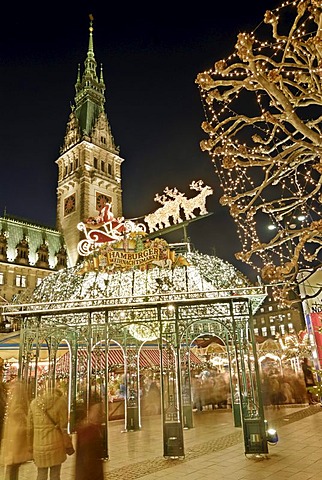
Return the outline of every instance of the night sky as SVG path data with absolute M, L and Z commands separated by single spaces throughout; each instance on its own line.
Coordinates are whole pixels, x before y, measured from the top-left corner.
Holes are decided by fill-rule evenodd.
M 190 225 L 188 233 L 195 248 L 202 253 L 215 254 L 250 276 L 250 270 L 233 256 L 240 248 L 234 223 L 225 207 L 220 206 L 218 199 L 221 194 L 209 154 L 200 150 L 199 142 L 206 136 L 200 127 L 205 118 L 196 81 L 196 76 L 233 52 L 238 32 L 253 30 L 262 20 L 266 9 L 277 8 L 279 0 L 245 0 L 241 2 L 194 2 L 191 7 L 184 3 L 136 3 L 129 7 L 120 2 L 53 2 L 38 9 L 30 8 L 31 2 L 18 8 L 16 3 L 3 8 L 1 25 L 0 126 L 1 149 L 0 216 L 4 212 L 54 227 L 56 214 L 57 158 L 62 145 L 70 108 L 74 101 L 77 67 L 80 62 L 82 71 L 88 44 L 89 13 L 94 15 L 94 50 L 97 63 L 102 63 L 106 88 L 106 110 L 115 140 L 125 161 L 122 165 L 123 213 L 126 218 L 138 217 L 151 212 L 161 205 L 153 200 L 156 193 L 162 194 L 165 187 L 176 187 L 188 196 L 194 195 L 189 188 L 191 181 L 200 179 L 215 189 L 215 194 L 207 199 L 207 209 L 214 214 Z M 180 241 L 184 235 L 181 230 L 167 240 Z

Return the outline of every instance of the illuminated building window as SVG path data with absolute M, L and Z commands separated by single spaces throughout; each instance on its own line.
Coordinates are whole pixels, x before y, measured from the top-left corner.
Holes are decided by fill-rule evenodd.
M 0 285 L 3 285 L 4 283 L 4 273 L 2 272 L 0 272 Z
M 22 275 L 16 275 L 16 286 L 19 287 L 26 287 L 26 276 Z
M 38 277 L 36 282 L 36 286 L 39 286 L 42 281 L 42 280 L 43 279 Z
M 275 335 L 276 333 L 276 327 L 272 325 L 271 327 L 270 325 L 270 329 L 271 335 Z
M 262 336 L 267 336 L 267 328 L 266 327 L 262 327 Z
M 285 333 L 285 326 L 284 325 L 280 325 L 279 330 L 280 328 L 280 332 L 283 336 Z

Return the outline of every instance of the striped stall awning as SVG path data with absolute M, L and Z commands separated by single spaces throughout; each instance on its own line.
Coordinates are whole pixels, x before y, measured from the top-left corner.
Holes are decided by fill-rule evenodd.
M 140 363 L 142 357 L 145 358 L 148 364 L 147 366 L 151 367 L 160 366 L 160 353 L 158 349 L 141 349 L 140 358 Z
M 161 362 L 160 350 L 156 348 L 142 348 L 139 357 L 139 364 L 140 368 L 159 367 Z M 120 367 L 124 365 L 124 355 L 122 350 L 113 348 L 108 351 L 107 355 L 109 367 Z M 93 350 L 91 357 L 92 370 L 105 370 L 105 352 L 102 350 Z M 67 351 L 57 362 L 56 371 L 60 373 L 69 371 L 69 354 Z M 78 352 L 78 370 L 86 370 L 88 358 L 87 350 L 81 349 Z M 203 362 L 190 350 L 190 360 L 192 363 L 199 364 Z M 169 362 L 169 357 L 166 350 L 163 350 L 163 360 L 166 366 Z M 135 354 L 135 350 L 129 350 L 129 354 Z

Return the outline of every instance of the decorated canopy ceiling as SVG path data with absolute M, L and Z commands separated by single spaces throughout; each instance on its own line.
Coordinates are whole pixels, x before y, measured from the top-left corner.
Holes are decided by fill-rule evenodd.
M 209 292 L 226 290 L 226 295 L 233 293 L 234 289 L 247 289 L 252 287 L 250 283 L 237 269 L 230 264 L 216 257 L 194 252 L 185 254 L 186 265 L 172 268 L 165 268 L 158 266 L 145 269 L 135 268 L 130 270 L 107 272 L 98 270 L 84 272 L 84 264 L 55 273 L 46 277 L 34 292 L 30 301 L 35 303 L 42 302 L 49 302 L 100 297 L 111 298 L 130 298 L 135 296 L 146 297 L 161 294 L 185 292 Z

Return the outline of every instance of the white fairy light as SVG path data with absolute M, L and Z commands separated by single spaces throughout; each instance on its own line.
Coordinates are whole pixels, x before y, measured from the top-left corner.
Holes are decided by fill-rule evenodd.
M 252 265 L 266 283 L 285 283 L 280 295 L 285 297 L 296 282 L 298 269 L 317 268 L 322 264 L 318 259 L 322 251 L 321 185 L 322 163 L 321 92 L 320 88 L 322 75 L 321 61 L 322 43 L 321 33 L 322 13 L 320 2 L 285 1 L 273 11 L 266 11 L 262 27 L 272 34 L 270 39 L 259 40 L 260 29 L 238 35 L 235 52 L 226 59 L 218 60 L 213 69 L 199 74 L 196 78 L 207 119 L 201 125 L 208 137 L 199 144 L 202 150 L 209 153 L 223 192 L 220 203 L 228 208 L 236 224 L 242 248 L 236 255 L 239 260 Z M 264 223 L 277 225 L 276 235 L 272 238 L 266 238 Z M 295 214 L 298 223 L 288 222 Z

